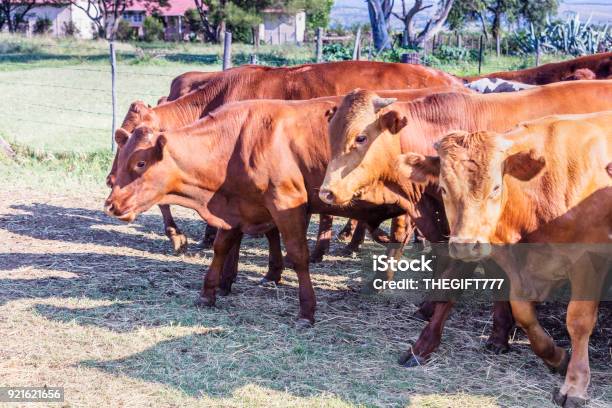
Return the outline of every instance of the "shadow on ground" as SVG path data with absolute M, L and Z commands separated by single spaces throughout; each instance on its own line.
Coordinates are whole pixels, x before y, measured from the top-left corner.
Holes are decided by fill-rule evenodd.
M 12 206 L 20 213 L 3 215 L 0 219 L 0 228 L 18 236 L 55 241 L 62 252 L 0 254 L 0 272 L 17 272 L 27 274 L 29 270 L 60 272 L 55 276 L 36 278 L 36 273 L 26 277 L 3 279 L 0 288 L 0 304 L 21 299 L 36 298 L 34 312 L 50 321 L 96 327 L 118 333 L 136 333 L 140 329 L 176 326 L 218 328 L 207 333 L 164 340 L 140 352 L 115 360 L 89 359 L 78 364 L 119 376 L 126 376 L 173 387 L 191 396 L 227 397 L 250 383 L 302 397 L 333 394 L 351 403 L 370 405 L 404 405 L 415 394 L 461 393 L 491 398 L 503 405 L 531 405 L 546 406 L 552 387 L 561 384 L 561 378 L 548 373 L 542 363 L 533 355 L 521 334 L 516 334 L 512 353 L 500 356 L 486 354 L 482 349 L 490 324 L 489 305 L 465 303 L 459 306 L 450 320 L 440 351 L 429 366 L 406 370 L 395 363 L 396 356 L 407 347 L 408 340 L 416 338 L 424 323 L 411 317 L 415 307 L 384 296 L 364 297 L 346 285 L 345 272 L 358 267 L 359 259 L 324 263 L 314 274 L 318 304 L 315 328 L 300 331 L 293 327 L 293 320 L 297 313 L 297 294 L 294 273 L 285 273 L 286 284 L 272 289 L 256 286 L 268 263 L 264 240 L 248 239 L 244 242 L 238 280 L 231 295 L 218 300 L 218 308 L 200 310 L 192 305 L 209 258 L 163 256 L 167 243 L 161 233 L 161 216 L 144 215 L 135 229 L 147 236 L 103 229 L 118 224 L 99 211 L 42 204 Z M 609 383 L 611 308 L 607 305 L 600 311 L 600 323 L 591 340 L 592 388 L 602 403 L 612 400 Z M 569 346 L 564 324 L 564 305 L 552 304 L 540 308 L 543 324 L 563 346 Z M 105 300 L 111 304 L 89 308 L 49 305 L 44 299 L 51 298 Z M 181 219 L 179 223 L 192 233 L 201 229 L 200 221 Z M 139 255 L 121 253 L 121 247 L 152 253 Z M 83 244 L 96 244 L 101 249 L 80 251 Z M 535 381 L 539 384 L 534 388 L 528 385 Z

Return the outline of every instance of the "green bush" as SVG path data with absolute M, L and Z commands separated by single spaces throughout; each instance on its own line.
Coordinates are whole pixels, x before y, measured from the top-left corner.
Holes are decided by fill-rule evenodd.
M 434 55 L 439 61 L 444 62 L 452 62 L 470 60 L 474 60 L 474 56 L 469 49 L 463 47 L 459 47 L 447 45 L 444 44 L 435 49 Z M 476 52 L 476 61 L 478 57 Z
M 352 59 L 353 47 L 345 45 L 341 43 L 328 43 L 323 46 L 323 57 L 325 61 L 335 61 L 350 60 Z
M 44 17 L 46 18 L 38 18 L 35 23 L 33 30 L 34 34 L 42 35 L 48 33 L 50 30 L 52 25 L 52 21 L 48 18 Z
M 136 35 L 134 29 L 131 27 L 129 22 L 123 19 L 121 19 L 118 24 L 116 35 L 117 40 L 121 41 L 125 41 L 136 40 Z
M 144 34 L 143 39 L 147 42 L 151 42 L 157 40 L 162 40 L 164 36 L 164 27 L 161 21 L 154 17 L 149 16 L 144 19 L 143 26 Z

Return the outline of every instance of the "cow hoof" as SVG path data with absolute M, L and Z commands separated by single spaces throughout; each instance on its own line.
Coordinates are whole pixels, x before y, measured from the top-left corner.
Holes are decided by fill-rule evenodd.
M 205 307 L 214 307 L 215 305 L 215 300 L 209 298 L 201 295 L 199 295 L 194 302 L 194 306 L 202 308 Z
M 187 251 L 188 243 L 187 239 L 185 235 L 181 233 L 182 234 L 174 234 L 169 237 L 170 240 L 172 244 L 175 255 L 179 255 L 184 253 Z
M 272 280 L 265 277 L 262 277 L 258 283 L 259 286 L 268 287 L 275 287 L 280 284 L 280 279 L 277 281 Z
M 575 408 L 584 407 L 588 405 L 588 400 L 580 397 L 574 397 L 565 395 L 560 392 L 560 389 L 555 389 L 553 392 L 553 402 L 558 405 L 565 408 Z
M 219 287 L 217 293 L 221 296 L 228 296 L 231 292 L 231 288 L 229 288 Z
M 359 251 L 347 245 L 347 246 L 344 247 L 334 252 L 337 256 L 348 257 L 352 258 L 352 257 Z
M 295 325 L 296 329 L 301 330 L 305 329 L 309 329 L 313 327 L 314 323 L 309 320 L 310 319 L 302 318 L 298 318 L 295 323 Z
M 309 263 L 313 263 L 314 264 L 319 263 L 323 261 L 323 255 L 314 255 L 314 254 L 309 257 Z
M 509 352 L 510 348 L 508 344 L 503 342 L 499 343 L 493 340 L 488 340 L 486 344 L 485 345 L 485 349 L 495 354 L 505 354 Z
M 425 364 L 427 359 L 414 355 L 411 350 L 407 351 L 402 353 L 398 359 L 399 365 L 409 368 L 421 366 Z
M 548 367 L 551 373 L 555 374 L 555 373 L 559 374 L 564 377 L 566 374 L 569 363 L 571 357 L 569 352 L 566 350 L 563 358 L 560 364 L 556 367 L 546 364 Z

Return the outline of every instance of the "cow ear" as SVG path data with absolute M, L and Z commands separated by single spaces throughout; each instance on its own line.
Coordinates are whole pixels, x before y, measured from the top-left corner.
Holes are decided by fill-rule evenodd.
M 325 112 L 325 117 L 326 117 L 328 122 L 330 122 L 335 114 L 338 108 L 336 107 L 338 106 L 334 106 L 334 107 L 330 109 Z
M 417 183 L 437 182 L 440 171 L 440 158 L 436 156 L 426 156 L 414 153 L 413 153 L 399 155 L 397 162 L 397 171 L 401 180 L 406 180 L 407 179 Z
M 514 153 L 507 156 L 504 162 L 504 174 L 508 174 L 517 179 L 523 181 L 528 181 L 530 180 L 540 173 L 546 164 L 545 157 L 538 155 L 532 148 L 531 150 Z
M 407 124 L 407 119 L 405 116 L 401 116 L 397 111 L 389 111 L 380 117 L 379 120 L 380 127 L 383 131 L 387 129 L 390 133 L 395 134 L 399 133 Z
M 167 143 L 167 139 L 166 138 L 162 133 L 157 139 L 155 147 L 156 154 L 158 160 L 162 160 L 165 147 Z
M 127 141 L 130 135 L 126 130 L 122 128 L 118 128 L 115 132 L 115 140 L 117 144 L 119 147 L 123 147 Z

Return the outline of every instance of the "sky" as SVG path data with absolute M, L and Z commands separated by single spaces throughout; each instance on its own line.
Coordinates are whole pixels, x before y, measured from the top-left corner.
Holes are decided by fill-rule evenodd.
M 586 20 L 592 13 L 592 21 L 602 23 L 612 23 L 612 0 L 565 0 L 560 4 L 559 12 L 562 16 L 568 13 L 578 12 L 582 20 Z M 368 14 L 365 0 L 335 0 L 331 15 L 332 24 L 336 21 L 342 25 L 351 25 L 355 23 L 369 23 Z M 402 25 L 396 18 L 392 18 L 392 26 L 399 29 Z M 401 0 L 395 0 L 394 10 L 401 11 Z M 412 5 L 414 0 L 406 0 L 407 5 Z M 421 14 L 426 17 L 426 11 Z M 430 0 L 427 2 L 431 3 L 434 1 Z

